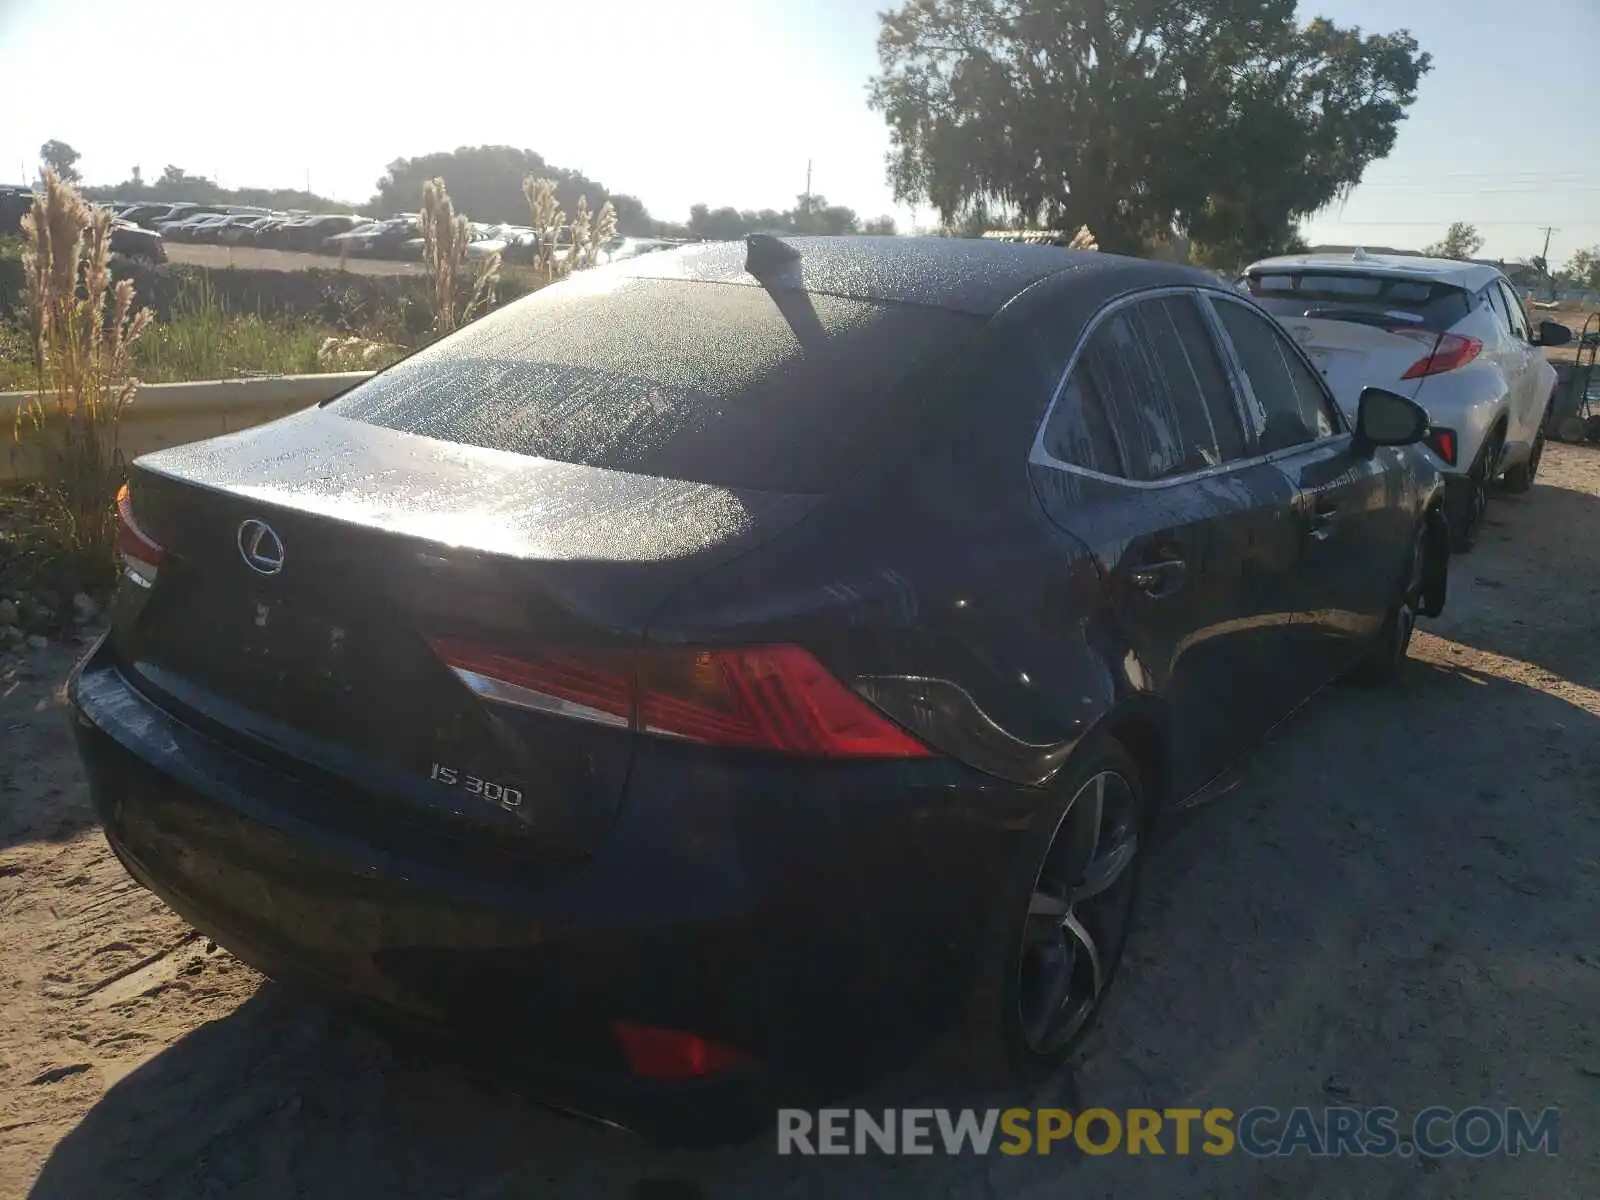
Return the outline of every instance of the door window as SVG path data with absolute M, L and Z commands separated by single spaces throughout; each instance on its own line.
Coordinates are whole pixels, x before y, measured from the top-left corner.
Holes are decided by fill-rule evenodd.
M 1500 293 L 1498 287 L 1492 284 L 1479 293 L 1482 301 L 1494 315 L 1502 333 L 1511 333 L 1511 322 L 1506 307 L 1504 298 Z
M 1530 342 L 1530 332 L 1526 315 L 1519 298 L 1506 282 L 1501 280 L 1494 286 L 1501 294 L 1508 313 L 1510 332 L 1523 343 Z
M 1057 459 L 1092 470 L 1140 481 L 1156 481 L 1201 471 L 1244 456 L 1247 443 L 1219 351 L 1193 296 L 1168 294 L 1119 307 L 1095 327 L 1065 385 L 1044 433 L 1044 448 Z
M 1167 362 L 1179 411 L 1197 425 L 1203 415 L 1221 462 L 1235 461 L 1246 456 L 1246 439 L 1233 388 L 1222 359 L 1218 343 L 1195 296 L 1177 295 L 1146 303 L 1158 305 L 1165 325 L 1159 326 L 1163 335 L 1158 342 L 1163 357 Z
M 1112 432 L 1106 404 L 1087 367 L 1081 361 L 1069 376 L 1046 426 L 1043 439 L 1044 448 L 1056 460 L 1109 476 L 1127 477 L 1117 441 Z
M 1219 298 L 1215 306 L 1234 349 L 1247 386 L 1247 413 L 1255 427 L 1254 431 L 1259 451 L 1269 453 L 1329 436 L 1337 429 L 1330 401 L 1319 378 L 1276 324 L 1244 305 Z

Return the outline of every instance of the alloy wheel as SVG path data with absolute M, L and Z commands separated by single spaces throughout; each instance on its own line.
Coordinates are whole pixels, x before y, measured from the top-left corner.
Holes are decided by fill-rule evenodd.
M 1067 1046 L 1092 1015 L 1119 957 L 1129 929 L 1141 832 L 1140 806 L 1135 790 L 1123 776 L 1108 769 L 1085 781 L 1065 810 L 1034 884 L 1022 939 L 1017 993 L 1020 1030 L 1031 1052 L 1042 1057 L 1053 1055 Z

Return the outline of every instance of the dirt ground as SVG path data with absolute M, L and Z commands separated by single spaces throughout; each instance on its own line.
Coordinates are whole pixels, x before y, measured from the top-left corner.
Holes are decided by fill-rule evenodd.
M 306 252 L 239 246 L 166 242 L 165 246 L 170 262 L 210 268 L 295 271 L 311 269 L 340 270 L 340 259 L 336 256 Z M 422 274 L 424 269 L 420 262 L 373 259 L 349 256 L 343 268 L 353 273 L 377 275 L 399 275 Z
M 1484 1160 L 1149 1157 L 778 1158 L 770 1140 L 710 1154 L 655 1153 L 620 1132 L 574 1122 L 298 999 L 199 938 L 121 872 L 94 825 L 57 693 L 76 647 L 34 651 L 0 670 L 0 1196 L 70 1198 L 247 1196 L 438 1198 L 689 1196 L 972 1197 L 1600 1197 L 1600 449 L 1551 445 L 1537 489 L 1493 504 L 1478 552 L 1455 562 L 1449 611 L 1418 639 L 1402 682 L 1388 691 L 1335 688 L 1315 700 L 1252 761 L 1240 787 L 1175 824 L 1150 861 L 1141 927 L 1102 1023 L 1083 1047 L 1075 1075 L 1025 1093 L 974 1094 L 928 1067 L 885 1083 L 852 1104 L 1105 1107 L 1390 1105 L 1409 1115 L 1427 1105 L 1561 1108 L 1559 1155 Z

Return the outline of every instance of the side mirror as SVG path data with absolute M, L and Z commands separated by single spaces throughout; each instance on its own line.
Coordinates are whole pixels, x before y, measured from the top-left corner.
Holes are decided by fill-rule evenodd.
M 1546 320 L 1539 323 L 1534 344 L 1545 347 L 1558 347 L 1567 344 L 1573 340 L 1573 333 L 1569 327 L 1560 323 Z
M 1382 388 L 1368 387 L 1360 393 L 1354 435 L 1357 446 L 1363 449 L 1381 446 L 1404 446 L 1418 443 L 1426 436 L 1430 423 L 1426 410 L 1408 398 Z

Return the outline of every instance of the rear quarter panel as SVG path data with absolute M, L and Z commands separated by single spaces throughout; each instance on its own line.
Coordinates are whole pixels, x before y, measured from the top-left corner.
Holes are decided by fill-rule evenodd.
M 1506 337 L 1488 312 L 1478 309 L 1453 327 L 1452 332 L 1480 339 L 1485 348 L 1476 360 L 1456 370 L 1424 378 L 1413 398 L 1425 408 L 1433 425 L 1455 430 L 1459 443 L 1458 460 L 1454 468 L 1435 457 L 1435 464 L 1449 474 L 1469 470 L 1489 432 L 1498 420 L 1511 417 L 1512 393 L 1505 371 Z

